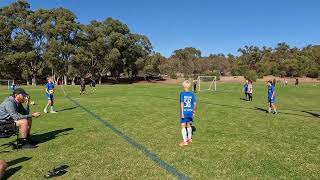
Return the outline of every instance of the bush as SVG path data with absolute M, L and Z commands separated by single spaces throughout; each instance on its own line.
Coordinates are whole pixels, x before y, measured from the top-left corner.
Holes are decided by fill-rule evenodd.
M 220 71 L 219 70 L 215 70 L 211 71 L 207 70 L 208 71 L 204 71 L 202 75 L 207 76 L 216 76 L 216 80 L 220 80 Z
M 258 76 L 256 72 L 257 71 L 251 70 L 250 71 L 249 70 L 245 76 L 245 78 L 253 81 L 254 83 L 258 78 Z

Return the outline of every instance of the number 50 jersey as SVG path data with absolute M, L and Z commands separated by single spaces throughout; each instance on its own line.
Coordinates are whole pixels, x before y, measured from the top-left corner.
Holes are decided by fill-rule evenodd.
M 196 100 L 195 96 L 193 92 L 181 92 L 180 95 L 180 105 L 183 101 L 184 109 L 183 107 L 183 111 L 182 113 L 181 110 L 181 105 L 179 106 L 180 108 L 180 117 L 182 114 L 183 113 L 185 118 L 193 118 L 194 102 L 195 104 Z

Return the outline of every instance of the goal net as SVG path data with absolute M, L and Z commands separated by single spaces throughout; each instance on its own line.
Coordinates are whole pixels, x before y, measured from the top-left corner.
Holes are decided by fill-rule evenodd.
M 14 82 L 13 80 L 0 79 L 0 86 L 4 86 L 2 87 L 6 86 L 8 89 L 9 90 L 10 90 L 10 86 L 15 83 Z
M 216 76 L 198 76 L 197 81 L 198 91 L 216 91 Z

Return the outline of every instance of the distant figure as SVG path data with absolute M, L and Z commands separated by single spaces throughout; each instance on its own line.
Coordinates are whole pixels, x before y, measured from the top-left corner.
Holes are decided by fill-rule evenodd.
M 47 82 L 45 86 L 46 87 L 45 91 L 45 95 L 48 101 L 48 102 L 44 109 L 44 113 L 48 113 L 48 111 L 47 110 L 50 105 L 50 113 L 56 113 L 58 112 L 54 111 L 54 87 L 55 89 L 52 77 L 48 77 L 47 80 Z
M 198 80 L 194 80 L 193 83 L 193 90 L 195 94 L 196 92 L 196 91 Z
M 80 95 L 84 94 L 85 88 L 85 82 L 84 78 L 81 78 L 80 83 Z
M 247 88 L 247 92 L 249 99 L 249 101 L 252 101 L 252 92 L 253 94 L 252 81 L 250 80 L 249 79 Z
M 289 80 L 285 79 L 284 78 L 285 86 L 288 86 L 288 81 Z
M 91 79 L 91 84 L 92 92 L 95 92 L 96 90 L 96 82 L 94 78 Z
M 298 87 L 299 81 L 297 77 L 295 80 L 295 86 Z
M 273 85 L 271 80 L 267 82 L 268 92 L 268 97 L 267 95 L 269 108 L 268 112 L 271 113 L 271 111 L 273 108 L 274 114 L 277 114 L 277 112 L 275 104 L 275 87 Z
M 9 86 L 9 90 L 12 94 L 15 89 L 15 86 L 14 82 Z
M 276 79 L 274 78 L 272 83 L 275 88 L 276 83 Z
M 248 92 L 247 94 L 248 88 L 248 80 L 246 80 L 244 85 L 243 86 L 243 90 L 245 94 L 245 100 L 248 100 Z

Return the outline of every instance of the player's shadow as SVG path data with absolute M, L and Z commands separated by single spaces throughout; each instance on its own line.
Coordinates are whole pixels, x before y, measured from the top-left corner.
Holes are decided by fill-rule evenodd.
M 247 99 L 241 98 L 239 98 L 241 99 L 239 100 L 248 101 Z
M 73 107 L 62 109 L 56 111 L 59 112 L 60 112 L 72 110 L 77 108 L 79 106 L 75 106 Z
M 196 127 L 193 125 L 191 126 L 192 130 L 192 135 L 195 134 L 196 130 Z
M 34 139 L 34 140 L 39 142 L 38 144 L 44 143 L 54 139 L 61 136 L 67 135 L 70 133 L 64 133 L 72 130 L 75 128 L 64 128 L 66 129 L 61 129 L 48 132 L 41 134 L 32 135 L 32 139 Z
M 312 115 L 312 116 L 320 118 L 320 114 L 315 113 L 308 111 L 300 111 L 311 115 Z
M 256 107 L 254 108 L 257 110 L 258 110 L 268 113 L 268 110 L 262 108 Z
M 22 170 L 22 166 L 19 166 L 11 168 L 10 167 L 28 160 L 33 159 L 30 157 L 22 157 L 14 160 L 10 160 L 12 161 L 7 162 L 8 166 L 8 168 L 5 172 L 3 179 L 8 179 L 13 175 L 19 171 L 21 168 Z

